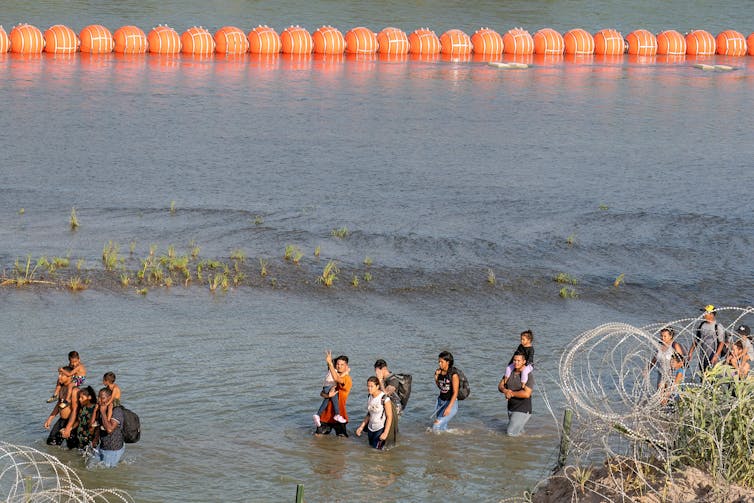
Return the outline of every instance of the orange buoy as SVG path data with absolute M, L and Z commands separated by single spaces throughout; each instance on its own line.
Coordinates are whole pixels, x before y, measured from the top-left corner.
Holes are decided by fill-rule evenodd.
M 564 37 L 557 31 L 551 28 L 543 28 L 536 32 L 533 37 L 535 54 L 542 55 L 561 55 L 564 53 L 565 47 Z
M 127 25 L 119 28 L 113 33 L 114 45 L 114 52 L 122 54 L 143 54 L 147 52 L 148 46 L 148 41 L 146 35 L 141 28 L 131 25 Z
M 714 55 L 716 50 L 716 42 L 714 37 L 708 32 L 704 30 L 694 30 L 686 35 L 687 55 L 707 56 Z
M 112 52 L 114 48 L 114 41 L 111 32 L 105 27 L 101 25 L 88 25 L 80 31 L 79 38 L 81 43 L 80 48 L 81 52 L 95 54 L 102 54 Z
M 595 41 L 593 36 L 587 31 L 583 29 L 578 28 L 568 31 L 563 35 L 565 46 L 565 54 L 572 55 L 590 55 L 594 54 L 595 48 Z
M 0 24 L 0 53 L 6 53 L 10 51 L 10 39 L 7 33 L 4 28 Z
M 166 25 L 158 25 L 150 31 L 147 36 L 148 42 L 148 48 L 150 53 L 161 54 L 178 54 L 181 50 L 181 39 L 177 32 L 172 28 Z
M 471 54 L 473 47 L 470 37 L 464 32 L 458 29 L 450 29 L 440 36 L 441 53 L 446 55 L 457 56 L 463 56 Z
M 411 54 L 426 55 L 436 55 L 440 53 L 441 47 L 439 39 L 435 33 L 435 32 L 427 28 L 418 28 L 409 35 L 409 51 Z
M 717 35 L 716 40 L 716 53 L 720 55 L 733 56 L 743 56 L 747 54 L 747 42 L 742 33 L 733 30 L 725 30 Z
M 391 27 L 386 27 L 377 34 L 378 47 L 378 51 L 380 54 L 391 55 L 406 55 L 409 51 L 409 42 L 407 34 L 403 31 L 397 28 Z
M 313 48 L 313 52 L 317 54 L 342 54 L 345 50 L 346 42 L 344 36 L 338 29 L 331 26 L 323 26 L 312 33 Z
M 498 56 L 503 53 L 504 45 L 502 36 L 496 31 L 489 28 L 479 28 L 471 37 L 472 49 L 475 54 L 490 55 L 494 55 Z
M 44 40 L 43 35 L 37 27 L 27 24 L 19 24 L 12 29 L 9 35 L 10 43 L 10 51 L 14 53 L 23 54 L 38 54 L 42 52 L 44 48 Z
M 754 32 L 747 37 L 748 54 L 754 57 Z
M 626 42 L 628 46 L 628 53 L 632 55 L 645 56 L 653 56 L 657 54 L 657 46 L 658 48 L 657 38 L 650 31 L 643 29 L 637 29 L 629 34 L 626 38 Z
M 219 54 L 245 54 L 249 48 L 249 43 L 245 33 L 239 28 L 232 26 L 224 26 L 215 33 L 214 38 L 216 44 L 215 51 Z
M 260 25 L 248 33 L 248 39 L 250 44 L 249 51 L 250 53 L 259 54 L 276 54 L 282 51 L 282 43 L 280 37 L 275 30 L 265 25 Z
M 662 55 L 668 55 L 677 56 L 686 54 L 686 41 L 685 37 L 675 30 L 667 30 L 660 33 L 656 36 L 658 46 L 657 47 L 657 54 Z
M 181 52 L 185 54 L 202 55 L 209 55 L 214 54 L 216 43 L 211 33 L 206 29 L 202 27 L 193 26 L 181 34 Z
M 282 47 L 282 52 L 286 54 L 310 54 L 313 49 L 313 42 L 310 33 L 305 29 L 297 25 L 286 28 L 280 35 Z
M 529 33 L 529 32 L 521 28 L 513 28 L 503 35 L 504 53 L 516 55 L 530 55 L 534 53 L 534 43 L 533 38 Z
M 594 53 L 597 55 L 622 55 L 625 51 L 625 43 L 621 34 L 619 31 L 612 29 L 604 29 L 599 31 L 594 35 L 595 47 Z
M 346 46 L 346 52 L 350 54 L 376 54 L 378 47 L 378 42 L 376 34 L 366 27 L 355 27 L 347 32 L 345 36 Z
M 45 47 L 45 52 L 53 54 L 71 54 L 77 52 L 79 47 L 79 40 L 75 32 L 70 28 L 64 25 L 55 25 L 44 31 Z

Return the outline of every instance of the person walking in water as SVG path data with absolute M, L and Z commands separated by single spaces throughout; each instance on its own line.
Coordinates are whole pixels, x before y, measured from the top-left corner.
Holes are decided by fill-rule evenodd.
M 726 334 L 724 328 L 716 322 L 716 311 L 714 305 L 708 305 L 702 308 L 704 320 L 699 324 L 693 341 L 690 347 L 688 355 L 688 361 L 691 362 L 695 349 L 699 348 L 697 358 L 699 362 L 699 370 L 702 377 L 707 368 L 715 364 L 721 359 L 726 342 Z
M 385 445 L 395 418 L 393 413 L 394 409 L 391 404 L 391 400 L 380 388 L 380 380 L 375 376 L 371 376 L 367 381 L 367 388 L 369 395 L 367 403 L 367 412 L 365 417 L 355 432 L 357 436 L 361 436 L 362 432 L 366 428 L 369 443 L 371 447 L 378 449 L 383 449 Z
M 348 398 L 352 385 L 352 380 L 349 374 L 350 370 L 348 364 L 349 360 L 347 356 L 343 355 L 339 356 L 333 361 L 330 350 L 326 354 L 326 362 L 330 371 L 337 371 L 338 379 L 336 379 L 337 385 L 326 393 L 321 391 L 320 395 L 323 399 L 333 395 L 337 392 L 340 414 L 346 422 L 335 421 L 335 415 L 332 404 L 329 400 L 325 409 L 320 418 L 321 425 L 316 428 L 315 435 L 321 435 L 328 434 L 334 430 L 337 436 L 343 437 L 347 437 L 348 433 L 346 427 L 348 420 L 347 409 L 346 407 Z
M 508 402 L 507 407 L 508 411 L 509 423 L 507 429 L 507 435 L 512 436 L 517 436 L 521 434 L 532 413 L 531 398 L 534 381 L 533 371 L 529 373 L 526 383 L 522 383 L 522 375 L 526 362 L 526 356 L 521 352 L 517 352 L 513 358 L 514 370 L 508 377 L 503 377 L 498 386 L 499 391 L 504 394 Z
M 448 423 L 456 414 L 458 410 L 458 393 L 460 385 L 460 379 L 458 374 L 454 368 L 454 359 L 452 354 L 447 351 L 442 351 L 438 356 L 438 366 L 434 376 L 435 383 L 440 391 L 437 401 L 435 413 L 436 418 L 432 426 L 432 432 L 446 431 Z
M 346 419 L 340 414 L 339 399 L 336 386 L 342 382 L 342 378 L 349 374 L 347 369 L 342 375 L 339 371 L 328 364 L 328 371 L 324 380 L 322 389 L 320 394 L 324 397 L 317 413 L 313 415 L 314 422 L 317 427 L 321 426 L 321 422 L 320 417 L 330 403 L 334 414 L 334 420 L 340 423 L 347 423 Z M 327 351 L 330 358 L 331 358 L 331 352 Z M 334 394 L 329 393 L 335 388 Z

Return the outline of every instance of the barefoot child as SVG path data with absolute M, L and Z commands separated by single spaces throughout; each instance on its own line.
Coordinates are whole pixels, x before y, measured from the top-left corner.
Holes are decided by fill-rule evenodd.
M 84 384 L 86 377 L 86 367 L 81 363 L 79 354 L 75 350 L 68 353 L 69 365 L 66 367 L 60 367 L 58 370 L 59 373 L 71 378 L 71 381 L 76 388 L 80 387 Z M 47 401 L 47 404 L 58 400 L 61 389 L 61 384 L 58 380 L 53 394 Z M 65 370 L 72 367 L 72 371 Z
M 528 381 L 528 374 L 532 371 L 533 367 L 534 348 L 533 347 L 533 334 L 531 330 L 526 330 L 520 333 L 520 340 L 521 342 L 514 354 L 517 352 L 521 352 L 526 357 L 526 365 L 521 373 L 521 383 L 524 384 Z M 514 369 L 513 358 L 511 359 L 505 373 L 505 377 L 509 378 Z
M 112 372 L 108 372 L 104 374 L 102 383 L 105 387 L 109 388 L 112 394 L 110 400 L 114 407 L 120 406 L 121 391 L 119 386 L 115 383 L 116 375 Z
M 330 394 L 331 390 L 341 381 L 344 376 L 348 375 L 349 371 L 346 370 L 340 374 L 333 366 L 328 365 L 328 371 L 325 377 L 321 393 L 329 396 L 328 398 L 324 398 L 320 407 L 316 414 L 313 416 L 314 422 L 317 427 L 321 427 L 320 417 L 327 407 L 329 401 L 333 407 L 334 420 L 340 423 L 347 423 L 346 419 L 340 414 L 338 395 L 337 390 L 334 394 Z M 327 354 L 331 356 L 329 352 Z

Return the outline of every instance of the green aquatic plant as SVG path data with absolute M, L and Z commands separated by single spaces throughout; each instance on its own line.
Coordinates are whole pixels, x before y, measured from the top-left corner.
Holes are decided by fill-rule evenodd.
M 331 230 L 331 236 L 341 239 L 345 239 L 350 233 L 348 228 L 346 226 L 342 226 L 344 227 L 336 228 Z
M 20 208 L 18 212 L 19 215 L 23 215 L 25 214 L 25 210 L 24 208 Z
M 364 281 L 368 282 L 372 281 L 373 278 L 371 273 L 370 272 L 366 272 L 363 276 Z
M 315 257 L 319 257 L 320 255 L 320 246 L 316 246 L 314 250 L 314 255 Z
M 0 286 L 13 285 L 18 287 L 34 283 L 50 283 L 38 280 L 34 278 L 36 271 L 39 266 L 36 263 L 32 268 L 32 260 L 31 255 L 27 255 L 25 266 L 17 257 L 15 262 L 13 271 L 14 277 L 5 279 L 0 284 Z
M 263 277 L 267 276 L 268 273 L 267 268 L 268 261 L 262 258 L 259 259 L 260 269 L 260 276 Z
M 176 256 L 175 246 L 171 244 L 170 244 L 167 249 L 167 257 L 172 259 L 173 258 Z
M 359 278 L 358 276 L 354 274 L 352 277 L 351 282 L 352 286 L 357 287 L 359 286 Z
M 84 259 L 78 259 L 76 263 L 76 270 L 80 272 L 83 267 L 84 269 L 85 261 Z
M 70 214 L 70 217 L 69 222 L 71 230 L 74 231 L 79 227 L 79 223 L 78 221 L 76 212 L 75 207 L 72 207 Z
M 189 247 L 191 250 L 190 255 L 192 259 L 193 260 L 197 259 L 199 255 L 200 251 L 200 247 L 193 241 L 191 241 L 189 245 Z
M 176 201 L 171 199 L 169 211 L 171 215 L 174 215 L 176 211 Z
M 487 283 L 493 286 L 497 284 L 496 276 L 494 272 L 491 268 L 488 268 L 487 273 Z
M 75 291 L 80 291 L 85 290 L 88 286 L 88 281 L 83 281 L 79 276 L 75 276 L 70 278 L 67 285 L 70 290 Z
M 566 241 L 565 241 L 568 247 L 572 247 L 575 243 L 575 234 L 570 234 L 566 239 Z
M 566 273 L 561 272 L 556 275 L 552 280 L 558 283 L 576 285 L 578 284 L 578 280 L 570 275 Z
M 126 287 L 130 286 L 131 279 L 130 275 L 128 273 L 124 273 L 120 275 L 120 282 L 121 286 Z
M 164 278 L 164 286 L 168 288 L 172 287 L 173 283 L 173 281 L 172 277 L 168 276 Z
M 234 287 L 237 287 L 241 285 L 246 278 L 246 275 L 242 272 L 238 272 L 237 271 L 233 278 L 233 283 Z
M 622 273 L 614 280 L 613 285 L 616 289 L 617 288 L 622 284 L 624 283 L 625 273 Z
M 568 287 L 562 287 L 559 292 L 559 296 L 562 298 L 567 299 L 573 299 L 578 298 L 578 293 L 574 288 Z
M 258 226 L 263 224 L 264 222 L 264 220 L 262 216 L 261 215 L 257 215 L 254 220 L 254 224 Z
M 284 253 L 284 260 L 289 261 L 291 260 L 296 249 L 297 248 L 293 245 L 286 245 Z
M 102 256 L 102 261 L 106 271 L 111 271 L 115 269 L 119 261 L 118 252 L 119 248 L 118 244 L 112 241 L 108 241 L 108 243 L 104 245 Z
M 330 260 L 325 266 L 323 270 L 322 274 L 317 281 L 322 284 L 326 287 L 331 287 L 336 279 L 339 271 L 336 265 L 335 261 Z
M 148 291 L 148 288 L 146 287 L 142 287 L 144 288 L 138 289 L 137 288 L 136 293 L 143 296 L 147 295 Z
M 136 244 L 135 240 L 131 240 L 129 244 L 129 254 L 132 255 L 134 254 L 135 250 Z
M 373 261 L 371 257 L 370 256 L 366 256 L 363 262 L 366 267 L 370 267 L 373 263 Z
M 291 261 L 295 264 L 297 265 L 301 262 L 300 261 L 303 256 L 303 254 L 300 249 L 296 249 L 293 254 Z
M 232 251 L 230 255 L 230 259 L 241 263 L 245 262 L 246 258 L 246 256 L 244 252 L 240 249 L 236 249 Z
M 599 210 L 603 211 L 607 211 L 609 208 L 610 207 L 606 204 L 602 203 L 599 206 Z

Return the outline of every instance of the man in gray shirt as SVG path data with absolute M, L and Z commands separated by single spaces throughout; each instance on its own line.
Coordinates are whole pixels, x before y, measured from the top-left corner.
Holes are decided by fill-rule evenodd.
M 702 310 L 704 319 L 697 328 L 696 333 L 688 354 L 688 361 L 691 362 L 694 351 L 699 346 L 697 358 L 699 362 L 699 369 L 702 376 L 708 367 L 716 364 L 721 358 L 727 341 L 725 329 L 721 325 L 716 322 L 716 313 L 714 305 L 708 305 Z

